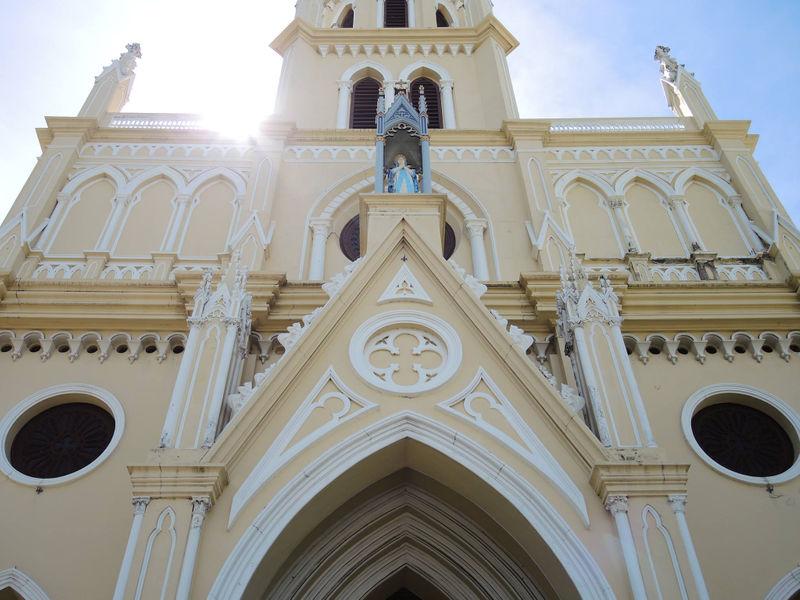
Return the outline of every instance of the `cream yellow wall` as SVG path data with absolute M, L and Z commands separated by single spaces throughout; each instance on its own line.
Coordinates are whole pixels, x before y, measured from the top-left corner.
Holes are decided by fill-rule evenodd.
M 217 181 L 200 190 L 193 199 L 191 208 L 179 253 L 183 256 L 190 257 L 213 257 L 225 251 L 225 247 L 235 210 L 235 191 L 226 181 Z
M 686 256 L 687 252 L 681 243 L 674 220 L 671 216 L 670 210 L 665 205 L 665 199 L 661 198 L 655 191 L 641 184 L 635 184 L 626 189 L 625 198 L 627 205 L 627 213 L 642 251 L 651 253 L 653 257 L 661 258 Z
M 732 213 L 720 200 L 711 188 L 701 183 L 692 183 L 686 191 L 686 199 L 689 205 L 689 211 L 706 248 L 717 253 L 721 256 L 748 256 L 749 252 L 736 226 Z
M 70 201 L 62 219 L 58 225 L 58 232 L 51 245 L 49 251 L 54 254 L 80 254 L 86 250 L 93 250 L 96 246 L 111 211 L 116 192 L 113 183 L 105 179 L 101 179 L 89 184 L 78 192 Z
M 573 238 L 578 252 L 592 258 L 617 258 L 621 256 L 619 243 L 610 212 L 605 206 L 603 197 L 600 193 L 585 185 L 579 183 L 569 189 L 566 196 L 567 207 L 566 212 Z
M 134 257 L 147 256 L 152 252 L 160 249 L 175 207 L 174 199 L 177 192 L 172 184 L 166 181 L 160 180 L 149 185 L 140 190 L 134 197 L 130 208 L 126 215 L 124 224 L 114 250 L 113 255 L 121 257 Z

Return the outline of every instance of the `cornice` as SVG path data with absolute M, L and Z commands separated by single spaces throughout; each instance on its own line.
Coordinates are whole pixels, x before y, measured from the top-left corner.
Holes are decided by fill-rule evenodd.
M 228 477 L 225 465 L 192 463 L 178 464 L 183 458 L 177 451 L 153 451 L 159 462 L 145 465 L 131 465 L 127 467 L 130 475 L 133 497 L 148 497 L 152 499 L 189 499 L 200 496 L 209 497 L 214 504 L 228 483 Z
M 648 463 L 599 463 L 594 466 L 590 479 L 590 484 L 604 503 L 609 496 L 648 497 L 655 497 L 687 493 L 689 464 Z
M 301 39 L 310 45 L 343 45 L 347 46 L 357 44 L 407 44 L 438 43 L 442 44 L 465 43 L 479 46 L 488 39 L 496 40 L 507 55 L 519 45 L 519 41 L 494 16 L 490 16 L 474 28 L 397 28 L 365 29 L 361 28 L 345 29 L 336 28 L 326 29 L 313 27 L 301 19 L 294 19 L 273 41 L 269 46 L 282 56 L 296 39 Z
M 61 136 L 74 138 L 78 138 L 78 146 L 87 142 L 99 127 L 97 119 L 91 118 L 69 117 L 61 117 L 45 116 L 47 128 L 37 128 L 36 131 L 40 146 L 43 152 L 51 144 L 56 137 Z
M 707 121 L 702 132 L 709 144 L 716 146 L 720 148 L 730 144 L 742 143 L 750 152 L 755 151 L 759 139 L 758 135 L 748 133 L 752 121 L 746 120 L 729 120 L 721 121 Z

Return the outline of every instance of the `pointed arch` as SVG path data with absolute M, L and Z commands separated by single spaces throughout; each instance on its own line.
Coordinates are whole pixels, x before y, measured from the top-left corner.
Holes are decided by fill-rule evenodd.
M 449 23 L 449 27 L 459 27 L 460 25 L 457 9 L 454 8 L 450 2 L 440 1 L 436 5 L 437 12 L 442 11 L 443 15 Z
M 209 181 L 216 180 L 225 180 L 233 186 L 236 192 L 237 197 L 241 198 L 245 195 L 247 185 L 245 179 L 238 173 L 227 167 L 219 167 L 203 172 L 188 182 L 186 188 L 186 193 L 190 195 L 194 194 Z
M 120 170 L 113 166 L 108 164 L 104 164 L 87 170 L 80 173 L 70 180 L 63 188 L 61 193 L 67 195 L 73 195 L 76 191 L 100 178 L 106 178 L 112 180 L 116 188 L 117 193 L 123 193 L 127 183 L 126 177 Z
M 386 83 L 394 80 L 393 76 L 391 72 L 386 66 L 371 60 L 365 60 L 350 67 L 343 72 L 340 78 L 341 81 L 352 81 L 362 74 L 379 74 L 381 80 Z
M 599 192 L 607 197 L 615 196 L 615 191 L 606 181 L 590 172 L 577 170 L 573 170 L 561 176 L 556 183 L 554 187 L 556 197 L 560 198 L 564 198 L 567 188 L 572 184 L 576 182 L 582 182 L 594 188 Z
M 177 188 L 177 193 L 182 195 L 186 193 L 186 182 L 184 177 L 175 169 L 168 166 L 162 165 L 147 170 L 134 177 L 124 188 L 121 192 L 127 195 L 131 195 L 152 181 L 161 178 L 169 181 Z
M 800 594 L 800 566 L 798 566 L 784 576 L 769 592 L 765 597 L 765 600 L 792 600 L 798 592 Z
M 699 167 L 693 166 L 680 173 L 675 180 L 673 187 L 678 195 L 684 195 L 689 184 L 694 180 L 699 180 L 709 185 L 726 197 L 737 196 L 737 191 L 726 181 L 717 175 L 705 169 Z
M 527 480 L 486 450 L 486 448 L 443 424 L 413 411 L 403 411 L 377 422 L 331 448 L 309 464 L 277 492 L 249 526 L 227 558 L 210 591 L 209 597 L 218 600 L 232 600 L 239 597 L 253 576 L 261 559 L 266 555 L 278 537 L 296 515 L 325 488 L 361 461 L 394 444 L 406 439 L 413 440 L 438 452 L 462 466 L 515 506 L 560 562 L 581 597 L 588 600 L 615 598 L 612 589 L 593 557 L 555 507 Z M 251 498 L 244 499 L 236 495 L 231 508 L 232 522 Z
M 344 27 L 343 22 L 348 15 L 348 11 L 356 12 L 355 11 L 354 1 L 350 0 L 342 3 L 336 12 L 332 16 L 329 27 Z M 352 28 L 352 24 L 345 28 Z
M 431 61 L 425 60 L 420 60 L 408 65 L 402 69 L 399 76 L 399 80 L 404 81 L 408 81 L 420 75 L 424 75 L 431 76 L 440 83 L 443 81 L 452 81 L 453 79 L 448 70 L 444 67 Z
M 16 567 L 11 567 L 0 572 L 0 591 L 9 588 L 21 596 L 25 600 L 49 600 L 48 596 L 44 591 L 32 578 Z
M 632 183 L 640 182 L 649 187 L 655 188 L 655 191 L 659 192 L 667 198 L 675 194 L 674 188 L 661 178 L 650 172 L 639 169 L 631 169 L 620 176 L 616 181 L 614 185 L 614 193 L 619 196 L 624 196 L 627 186 Z

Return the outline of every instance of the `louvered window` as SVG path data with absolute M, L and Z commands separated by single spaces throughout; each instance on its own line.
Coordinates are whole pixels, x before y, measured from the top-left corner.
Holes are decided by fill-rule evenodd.
M 354 129 L 376 129 L 377 104 L 380 87 L 380 83 L 374 79 L 370 78 L 366 78 L 357 82 L 353 87 L 352 93 L 351 116 L 350 126 Z
M 438 129 L 442 128 L 441 100 L 439 87 L 437 83 L 428 78 L 422 77 L 413 81 L 411 95 L 413 104 L 415 108 L 419 109 L 420 86 L 424 87 L 428 112 L 429 124 L 429 129 Z
M 340 28 L 353 28 L 354 24 L 354 12 L 352 8 L 349 8 L 341 21 Z
M 408 27 L 408 9 L 407 0 L 385 0 L 384 9 L 384 27 L 395 27 L 399 28 Z
M 450 23 L 446 16 L 440 8 L 436 13 L 436 21 L 437 27 L 444 28 L 450 27 Z

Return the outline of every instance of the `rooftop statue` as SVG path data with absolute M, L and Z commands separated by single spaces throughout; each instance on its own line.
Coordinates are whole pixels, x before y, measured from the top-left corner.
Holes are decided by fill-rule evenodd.
M 100 75 L 95 79 L 99 79 L 111 72 L 117 72 L 121 79 L 128 77 L 132 74 L 136 66 L 136 60 L 142 56 L 140 43 L 130 43 L 126 45 L 126 51 L 122 53 L 118 59 L 114 59 L 111 64 L 105 67 Z
M 662 79 L 671 83 L 674 83 L 677 77 L 678 72 L 678 68 L 685 65 L 679 65 L 677 61 L 671 56 L 669 47 L 661 45 L 657 45 L 655 51 L 654 60 L 661 62 L 661 73 Z

